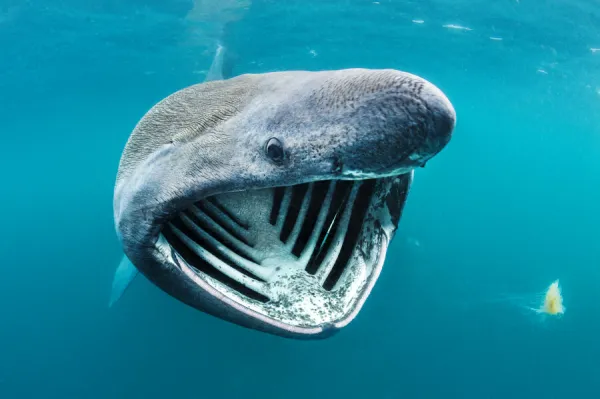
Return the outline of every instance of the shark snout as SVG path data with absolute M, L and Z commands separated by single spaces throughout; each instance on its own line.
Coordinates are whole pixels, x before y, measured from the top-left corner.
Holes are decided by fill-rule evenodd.
M 432 134 L 434 141 L 438 141 L 443 147 L 450 139 L 456 124 L 456 113 L 454 107 L 444 93 L 432 84 L 430 89 L 433 99 L 429 99 L 430 109 L 432 109 L 434 127 Z
M 432 84 L 424 80 L 420 80 L 423 84 L 423 88 L 419 100 L 424 106 L 424 114 L 416 115 L 415 118 L 423 121 L 420 137 L 416 142 L 419 143 L 413 146 L 413 151 L 408 155 L 404 155 L 400 165 L 405 166 L 425 166 L 426 162 L 444 149 L 451 139 L 456 123 L 456 113 L 454 107 L 444 93 L 438 88 Z
M 344 120 L 352 122 L 350 130 L 360 132 L 349 140 L 341 141 L 346 146 L 336 153 L 332 168 L 335 174 L 347 179 L 395 175 L 406 173 L 413 169 L 424 166 L 430 159 L 444 149 L 451 139 L 456 123 L 456 113 L 454 107 L 444 93 L 433 84 L 417 76 L 401 72 L 393 72 L 388 75 L 390 86 L 383 86 L 383 90 L 375 96 L 367 92 L 361 105 L 353 116 Z
M 431 113 L 432 123 L 432 127 L 427 134 L 426 145 L 423 151 L 427 155 L 432 156 L 438 153 L 447 145 L 450 140 L 456 124 L 456 113 L 452 105 L 443 93 L 436 88 L 437 94 L 434 100 L 429 102 L 428 107 Z

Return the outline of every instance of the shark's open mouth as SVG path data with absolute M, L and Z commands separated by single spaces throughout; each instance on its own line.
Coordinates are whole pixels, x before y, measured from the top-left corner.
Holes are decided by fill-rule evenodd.
M 162 234 L 172 251 L 177 264 L 181 264 L 214 290 L 213 295 L 226 298 L 248 312 L 276 325 L 281 328 L 295 331 L 321 329 L 325 326 L 342 326 L 352 320 L 362 305 L 380 271 L 389 242 L 395 232 L 412 178 L 411 173 L 392 177 L 364 180 L 341 180 L 323 181 L 298 185 L 216 195 L 202 200 L 180 213 L 163 228 Z

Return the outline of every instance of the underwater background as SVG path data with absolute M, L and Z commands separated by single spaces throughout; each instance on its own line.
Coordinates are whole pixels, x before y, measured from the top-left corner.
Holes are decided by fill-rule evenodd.
M 419 1 L 305 0 L 89 0 L 0 0 L 0 156 L 2 226 L 0 237 L 0 398 L 490 398 L 600 398 L 600 2 L 593 0 L 423 0 Z M 113 273 L 122 255 L 113 224 L 112 201 L 114 182 L 121 152 L 134 125 L 153 104 L 174 91 L 203 80 L 219 42 L 231 52 L 229 68 L 232 75 L 296 69 L 394 68 L 420 75 L 440 87 L 451 100 L 459 116 L 452 142 L 423 169 L 417 170 L 401 223 L 379 280 L 357 318 L 337 335 L 324 341 L 293 341 L 248 330 L 201 313 L 176 301 L 142 278 L 136 280 L 114 308 L 107 308 Z M 555 279 L 560 279 L 567 311 L 561 318 L 543 317 L 525 309 Z

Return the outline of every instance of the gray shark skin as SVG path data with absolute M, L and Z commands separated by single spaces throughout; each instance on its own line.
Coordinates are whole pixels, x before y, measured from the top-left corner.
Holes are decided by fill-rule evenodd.
M 316 72 L 295 71 L 240 75 L 234 78 L 203 83 L 179 90 L 155 105 L 138 123 L 125 146 L 117 175 L 114 197 L 114 222 L 127 259 L 153 283 L 178 300 L 211 315 L 245 327 L 288 338 L 317 339 L 329 337 L 356 317 L 379 275 L 403 210 L 415 167 L 421 167 L 448 144 L 457 119 L 451 103 L 438 88 L 418 76 L 395 70 L 348 69 Z M 133 273 L 120 271 L 130 279 Z

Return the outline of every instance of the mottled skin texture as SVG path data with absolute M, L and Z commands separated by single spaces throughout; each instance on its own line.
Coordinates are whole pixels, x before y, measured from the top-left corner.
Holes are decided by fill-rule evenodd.
M 231 310 L 199 290 L 155 246 L 161 228 L 170 217 L 199 199 L 218 193 L 298 184 L 318 180 L 384 177 L 405 173 L 423 164 L 447 144 L 455 122 L 454 110 L 444 95 L 431 84 L 413 75 L 393 70 L 350 70 L 311 72 L 283 72 L 255 75 L 243 75 L 232 79 L 195 85 L 176 92 L 152 108 L 136 126 L 123 152 L 115 189 L 114 211 L 117 230 L 127 256 L 146 277 L 180 300 L 202 310 L 253 328 L 268 330 L 266 326 L 254 326 L 254 320 L 239 320 L 243 315 L 227 315 Z M 280 165 L 273 163 L 265 154 L 265 143 L 274 136 L 283 144 L 286 160 Z

